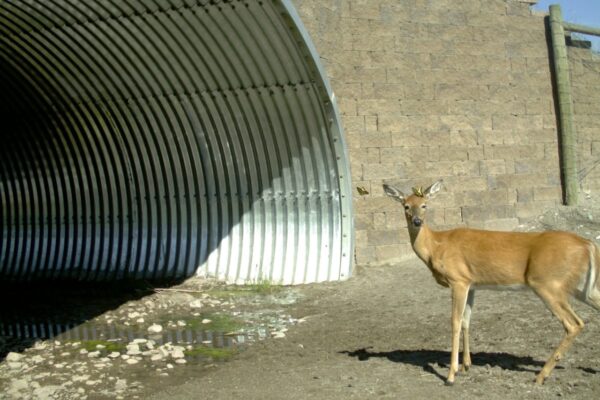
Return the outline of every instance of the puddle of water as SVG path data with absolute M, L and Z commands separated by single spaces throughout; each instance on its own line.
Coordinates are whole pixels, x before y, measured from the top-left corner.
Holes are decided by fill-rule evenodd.
M 95 398 L 135 398 L 164 385 L 177 384 L 189 378 L 199 376 L 207 368 L 214 368 L 219 362 L 228 360 L 249 345 L 261 340 L 284 337 L 287 327 L 298 322 L 285 313 L 284 308 L 296 300 L 293 290 L 282 290 L 278 293 L 256 294 L 236 290 L 213 293 L 193 290 L 199 294 L 148 291 L 142 293 L 98 296 L 84 291 L 76 295 L 53 292 L 3 295 L 5 300 L 0 306 L 0 400 L 3 392 L 21 398 L 43 398 L 35 395 L 36 391 L 51 387 L 56 398 L 86 399 L 88 394 Z M 151 326 L 161 326 L 157 332 L 148 331 Z

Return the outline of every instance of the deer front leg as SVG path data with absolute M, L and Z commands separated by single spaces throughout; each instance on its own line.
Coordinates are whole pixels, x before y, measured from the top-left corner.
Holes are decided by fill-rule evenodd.
M 473 305 L 474 307 L 474 296 L 475 292 L 472 289 L 468 291 L 468 295 L 465 308 L 464 309 L 462 321 L 463 341 L 463 356 L 462 371 L 465 372 L 469 370 L 472 364 L 470 353 L 470 343 L 469 333 L 470 321 Z
M 468 295 L 469 287 L 468 285 L 456 284 L 452 286 L 452 341 L 451 360 L 449 373 L 446 381 L 446 385 L 452 385 L 455 379 L 455 375 L 459 369 L 459 358 L 460 332 L 462 323 L 462 319 L 465 308 Z

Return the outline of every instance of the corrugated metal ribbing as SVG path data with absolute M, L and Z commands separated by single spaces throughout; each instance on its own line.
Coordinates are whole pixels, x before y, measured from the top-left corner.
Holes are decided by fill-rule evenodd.
M 342 279 L 350 275 L 353 248 L 351 202 L 347 157 L 334 99 L 304 28 L 289 1 L 117 0 L 88 1 L 70 0 L 10 0 L 0 2 L 0 103 L 2 118 L 0 158 L 0 273 L 5 279 L 64 278 L 99 280 L 127 278 L 168 279 L 203 273 L 234 281 L 270 280 L 287 284 Z

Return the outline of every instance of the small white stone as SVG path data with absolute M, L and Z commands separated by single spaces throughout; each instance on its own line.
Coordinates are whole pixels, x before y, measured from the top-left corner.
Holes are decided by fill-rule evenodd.
M 24 356 L 24 355 L 17 353 L 14 352 L 10 352 L 6 355 L 5 360 L 9 362 L 13 361 L 17 361 L 21 360 Z
M 212 320 L 208 319 L 204 319 L 200 322 L 202 322 L 202 324 L 208 324 L 212 322 Z
M 125 379 L 117 379 L 116 383 L 115 384 L 115 389 L 118 391 L 122 391 L 126 389 L 127 389 L 127 380 Z
M 185 356 L 183 350 L 179 348 L 175 348 L 171 353 L 171 357 L 174 359 L 178 359 L 186 357 Z
M 138 318 L 136 321 L 136 323 L 140 323 L 140 324 L 145 322 L 145 319 L 143 318 Z
M 151 356 L 151 361 L 158 361 L 163 359 L 164 357 L 160 354 L 155 354 Z
M 8 365 L 10 369 L 21 369 L 24 365 L 24 364 L 20 362 L 13 361 L 11 362 L 7 362 Z
M 85 349 L 81 349 L 79 353 L 83 355 L 87 354 L 89 352 Z
M 131 365 L 136 364 L 140 361 L 134 358 L 130 358 L 126 360 L 126 363 Z
M 44 358 L 40 355 L 33 355 L 30 360 L 34 363 L 36 364 L 40 363 L 44 361 Z
M 89 358 L 95 358 L 100 356 L 100 352 L 98 351 L 92 351 L 94 352 L 90 352 L 87 354 Z
M 165 366 L 169 369 L 173 369 L 175 367 L 171 364 L 169 363 Z
M 158 333 L 162 332 L 163 328 L 161 325 L 156 324 L 152 324 L 148 329 L 148 332 L 153 333 Z
M 128 355 L 136 355 L 141 353 L 140 348 L 138 344 L 134 343 L 131 343 L 126 346 Z
M 281 331 L 273 331 L 275 332 L 271 332 L 271 336 L 276 339 L 285 338 L 285 333 Z
M 198 299 L 193 301 L 189 304 L 191 308 L 201 308 L 203 305 L 201 300 Z
M 141 314 L 138 312 L 132 312 L 128 314 L 128 318 L 132 319 L 140 317 Z
M 111 352 L 108 356 L 108 357 L 113 359 L 117 358 L 121 355 L 120 353 L 115 351 L 116 352 Z
M 176 358 L 175 363 L 180 364 L 184 364 L 188 362 L 183 358 L 179 358 L 181 359 L 177 359 Z
M 177 324 L 179 327 L 183 327 L 187 325 L 187 323 L 186 322 L 182 320 L 178 320 L 177 323 Z

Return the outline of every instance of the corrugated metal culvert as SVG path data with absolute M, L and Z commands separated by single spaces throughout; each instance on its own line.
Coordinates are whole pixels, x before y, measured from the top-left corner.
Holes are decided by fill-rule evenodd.
M 352 215 L 348 163 L 336 106 L 314 50 L 290 1 L 122 0 L 7 0 L 0 2 L 0 104 L 2 112 L 0 159 L 0 272 L 3 279 L 64 278 L 99 280 L 128 278 L 167 279 L 189 276 L 197 272 L 235 281 L 269 280 L 286 284 L 343 279 L 350 274 L 353 255 Z

